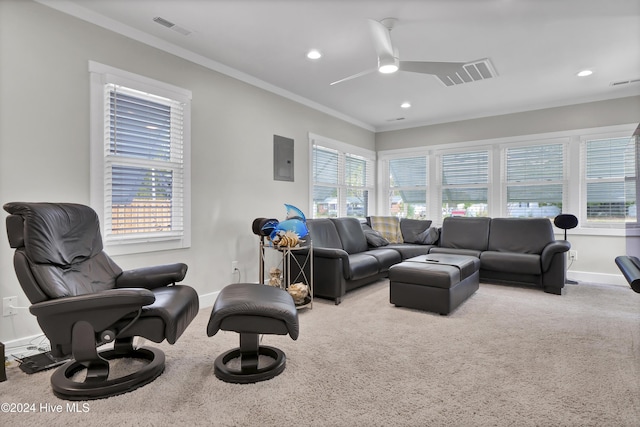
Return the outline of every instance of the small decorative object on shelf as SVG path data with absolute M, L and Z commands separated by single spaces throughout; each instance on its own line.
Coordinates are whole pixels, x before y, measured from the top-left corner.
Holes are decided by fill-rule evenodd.
M 257 218 L 253 221 L 252 228 L 254 234 L 260 236 L 259 283 L 265 284 L 265 279 L 269 280 L 268 285 L 281 287 L 289 292 L 298 308 L 307 307 L 311 308 L 313 300 L 313 248 L 306 225 L 306 219 L 302 211 L 293 205 L 285 204 L 287 211 L 286 219 L 281 222 L 276 219 Z M 270 267 L 268 274 L 265 278 L 265 248 L 274 249 L 280 256 L 277 267 Z M 302 254 L 303 262 L 292 255 L 292 251 Z
M 268 284 L 271 286 L 277 287 L 281 287 L 282 283 L 281 276 L 282 272 L 279 268 L 275 267 L 271 267 L 269 271 L 269 280 Z
M 305 283 L 299 282 L 290 285 L 287 290 L 292 297 L 296 305 L 301 305 L 310 302 L 309 293 L 309 288 Z

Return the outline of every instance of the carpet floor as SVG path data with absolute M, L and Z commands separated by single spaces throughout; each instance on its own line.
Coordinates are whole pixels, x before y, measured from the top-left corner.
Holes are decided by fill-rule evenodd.
M 0 413 L 1 425 L 21 426 L 46 425 L 58 426 L 81 425 L 160 426 L 175 425 L 248 426 L 640 426 L 640 296 L 627 287 L 592 284 L 568 285 L 564 296 L 546 294 L 539 289 L 486 284 L 448 317 L 390 305 L 387 279 L 349 293 L 338 307 L 328 300 L 316 299 L 312 308 L 299 311 L 300 337 L 296 342 L 285 336 L 264 336 L 261 343 L 282 349 L 287 354 L 287 367 L 279 377 L 256 384 L 240 385 L 221 382 L 213 375 L 213 363 L 217 355 L 238 345 L 238 335 L 224 331 L 208 339 L 205 331 L 211 308 L 204 308 L 175 345 L 149 343 L 166 351 L 166 372 L 149 385 L 124 395 L 69 406 L 52 394 L 49 381 L 51 370 L 27 376 L 17 368 L 8 368 L 8 381 L 0 384 L 0 401 L 12 404 L 34 404 L 32 412 Z

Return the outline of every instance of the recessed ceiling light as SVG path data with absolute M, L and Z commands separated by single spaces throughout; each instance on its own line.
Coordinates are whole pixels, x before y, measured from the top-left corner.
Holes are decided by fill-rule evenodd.
M 306 55 L 308 59 L 318 59 L 322 57 L 322 53 L 318 50 L 316 49 L 312 49 Z
M 577 76 L 582 77 L 588 76 L 594 73 L 593 72 L 592 70 L 583 70 L 579 72 L 578 71 Z
M 404 102 L 401 104 L 401 108 L 407 109 L 411 107 L 411 104 L 408 102 Z

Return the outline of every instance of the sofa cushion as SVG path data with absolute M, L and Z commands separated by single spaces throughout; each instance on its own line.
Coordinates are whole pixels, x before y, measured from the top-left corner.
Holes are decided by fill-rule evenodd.
M 552 225 L 550 220 L 546 218 L 492 218 L 489 237 L 488 250 L 492 251 L 522 253 L 529 254 L 541 254 L 545 246 L 555 240 Z
M 343 217 L 339 218 L 333 218 L 329 219 L 334 223 L 340 239 L 342 243 L 342 247 L 347 253 L 352 254 L 363 252 L 368 250 L 368 244 L 360 222 L 357 218 L 351 217 Z
M 440 236 L 440 242 L 439 246 L 443 248 L 461 249 L 481 251 L 487 250 L 489 235 L 489 229 L 491 221 L 488 217 L 448 217 L 444 219 Z
M 336 228 L 333 222 L 327 218 L 320 218 L 318 219 L 308 219 L 306 224 L 313 243 L 314 247 L 325 248 L 342 249 L 342 244 Z
M 431 249 L 433 245 L 414 244 L 406 243 L 402 243 L 398 244 L 390 244 L 384 247 L 386 249 L 392 249 L 397 251 L 400 255 L 402 260 L 420 255 L 428 254 Z
M 363 231 L 369 247 L 375 248 L 388 245 L 389 243 L 380 233 L 374 230 L 367 224 L 362 224 Z
M 503 272 L 538 275 L 542 274 L 540 255 L 510 252 L 485 251 L 480 255 L 481 267 L 484 270 L 500 271 Z
M 419 236 L 429 228 L 432 222 L 431 220 L 423 220 L 409 219 L 403 218 L 400 222 L 400 228 L 404 244 L 405 243 L 422 243 Z
M 345 279 L 352 280 L 357 280 L 373 276 L 379 273 L 380 269 L 380 264 L 377 258 L 367 253 L 357 253 L 349 255 L 348 277 Z
M 367 251 L 366 254 L 374 256 L 378 260 L 379 264 L 379 272 L 386 272 L 393 265 L 401 262 L 401 256 L 399 252 L 395 250 L 391 249 L 383 248 L 375 248 Z
M 399 218 L 391 216 L 370 216 L 370 223 L 372 228 L 377 231 L 390 243 L 403 243 L 402 233 L 400 227 L 400 222 Z

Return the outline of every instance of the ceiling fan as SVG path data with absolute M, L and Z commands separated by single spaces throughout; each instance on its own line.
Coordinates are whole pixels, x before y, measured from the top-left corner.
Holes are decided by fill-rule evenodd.
M 363 71 L 330 83 L 331 86 L 378 71 L 384 74 L 391 74 L 399 70 L 403 71 L 434 75 L 444 84 L 448 86 L 494 77 L 496 74 L 488 58 L 469 62 L 439 62 L 417 61 L 399 61 L 398 49 L 394 47 L 391 41 L 390 33 L 397 21 L 395 18 L 386 18 L 380 21 L 368 20 L 374 46 L 378 57 L 378 67 Z

